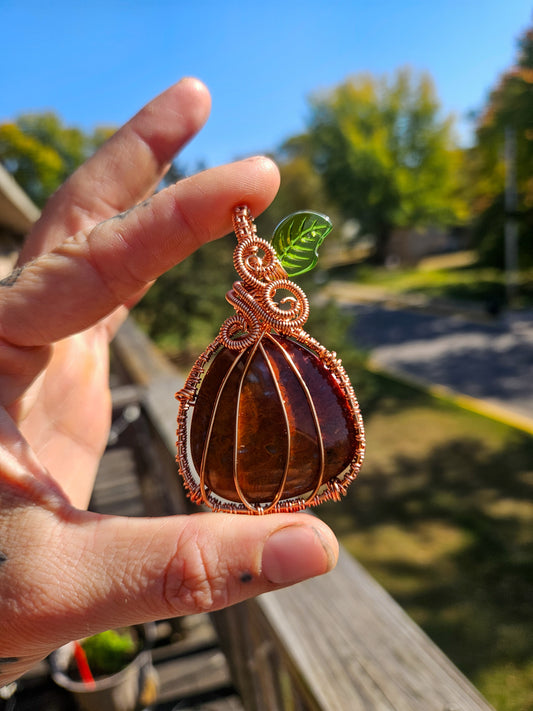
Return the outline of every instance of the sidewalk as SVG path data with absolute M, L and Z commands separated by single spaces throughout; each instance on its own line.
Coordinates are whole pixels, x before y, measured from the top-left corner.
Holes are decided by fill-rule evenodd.
M 397 295 L 375 286 L 333 282 L 325 289 L 325 295 L 354 312 L 352 334 L 357 345 L 369 351 L 371 367 L 382 370 L 430 390 L 435 395 L 455 400 L 459 404 L 533 433 L 533 311 L 508 312 L 494 319 L 478 305 L 429 300 L 421 296 Z
M 473 321 L 493 322 L 494 317 L 490 315 L 484 305 L 472 302 L 461 302 L 453 300 L 438 298 L 429 298 L 422 294 L 414 294 L 396 293 L 378 285 L 361 284 L 338 281 L 332 281 L 324 288 L 323 293 L 326 298 L 334 299 L 338 303 L 344 305 L 351 305 L 368 303 L 385 305 L 391 307 L 419 311 L 426 311 L 436 315 L 460 315 Z

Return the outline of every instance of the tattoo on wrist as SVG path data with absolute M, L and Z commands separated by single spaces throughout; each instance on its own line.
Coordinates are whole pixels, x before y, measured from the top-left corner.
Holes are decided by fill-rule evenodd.
M 4 278 L 0 280 L 0 286 L 7 287 L 12 287 L 16 282 L 20 276 L 24 269 L 24 265 L 20 267 L 16 268 L 8 275 Z
M 0 565 L 7 561 L 7 555 L 5 554 L 0 550 Z

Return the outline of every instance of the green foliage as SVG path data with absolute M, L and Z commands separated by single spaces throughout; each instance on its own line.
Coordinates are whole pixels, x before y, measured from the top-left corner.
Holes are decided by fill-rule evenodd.
M 439 106 L 431 79 L 426 75 L 414 76 L 410 70 L 405 69 L 397 72 L 392 80 L 360 74 L 324 95 L 316 96 L 311 103 L 311 117 L 307 134 L 292 142 L 292 149 L 295 155 L 305 151 L 322 178 L 329 198 L 337 204 L 346 218 L 354 218 L 361 224 L 362 230 L 376 237 L 378 257 L 383 257 L 388 238 L 394 227 L 457 223 L 467 217 L 466 205 L 459 195 L 458 184 L 460 154 L 454 142 L 451 118 L 441 119 Z
M 477 150 L 480 172 L 484 172 L 487 176 L 493 176 L 493 182 L 485 188 L 492 188 L 493 197 L 504 189 L 504 169 L 503 164 L 505 135 L 506 129 L 513 129 L 516 136 L 516 162 L 517 182 L 528 207 L 533 207 L 533 29 L 526 31 L 519 42 L 519 50 L 516 65 L 502 75 L 496 86 L 491 92 L 486 106 L 480 117 L 477 128 Z
M 272 244 L 281 263 L 290 277 L 305 273 L 313 269 L 318 261 L 318 249 L 332 228 L 331 222 L 327 216 L 314 212 L 298 212 L 288 216 L 276 227 L 272 240 Z
M 44 145 L 37 139 L 24 133 L 17 124 L 1 124 L 0 129 L 0 160 L 37 205 L 42 206 L 50 194 L 61 184 L 63 177 L 62 162 L 60 157 L 54 149 Z
M 48 198 L 68 177 L 81 164 L 114 132 L 113 128 L 99 127 L 91 133 L 85 133 L 78 128 L 65 126 L 56 114 L 50 112 L 39 114 L 24 114 L 18 117 L 16 121 L 0 124 L 0 160 L 19 184 L 38 206 L 42 207 Z
M 281 184 L 277 196 L 269 207 L 256 221 L 260 235 L 272 235 L 275 228 L 288 214 L 298 211 L 314 210 L 329 216 L 334 226 L 339 226 L 341 222 L 341 217 L 338 209 L 328 197 L 325 192 L 322 179 L 314 168 L 308 156 L 300 153 L 296 155 L 296 149 L 293 142 L 299 139 L 290 139 L 274 157 L 278 165 L 281 176 Z M 335 228 L 328 238 L 328 242 L 337 237 Z
M 505 216 L 504 194 L 506 169 L 504 159 L 505 134 L 508 129 L 513 132 L 516 142 L 516 159 L 515 166 L 518 197 L 518 216 L 522 266 L 528 266 L 532 260 L 531 231 L 533 220 L 533 29 L 528 29 L 519 41 L 519 50 L 515 66 L 503 74 L 490 94 L 487 104 L 479 119 L 476 134 L 476 144 L 469 157 L 469 168 L 471 175 L 471 182 L 474 187 L 472 198 L 473 208 L 477 216 L 474 224 L 473 237 L 484 261 L 500 268 L 504 267 L 504 224 Z
M 237 277 L 233 267 L 232 257 L 236 238 L 228 237 L 203 246 L 192 254 L 187 259 L 159 278 L 133 312 L 138 322 L 157 343 L 171 356 L 175 356 L 180 352 L 185 361 L 194 359 L 216 335 L 222 323 L 233 311 L 226 302 L 225 295 Z
M 504 242 L 506 213 L 503 193 L 498 193 L 488 205 L 472 222 L 471 235 L 471 241 L 479 256 L 480 264 L 503 270 L 505 266 L 505 247 Z M 518 219 L 518 237 L 519 245 L 518 260 L 522 273 L 533 265 L 533 248 L 532 244 L 533 226 L 533 208 L 520 212 Z
M 138 650 L 138 642 L 129 628 L 124 630 L 108 630 L 83 640 L 82 646 L 86 654 L 89 667 L 94 675 L 101 675 L 114 674 L 126 666 L 134 657 Z

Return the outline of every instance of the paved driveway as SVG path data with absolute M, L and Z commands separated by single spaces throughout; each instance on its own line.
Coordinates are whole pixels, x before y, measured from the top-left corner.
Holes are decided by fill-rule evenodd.
M 402 373 L 428 383 L 444 385 L 458 392 L 502 405 L 518 413 L 533 416 L 533 312 L 521 312 L 504 316 L 492 322 L 480 323 L 467 320 L 459 316 L 439 316 L 424 312 L 399 309 L 377 304 L 360 304 L 348 307 L 354 312 L 353 336 L 359 346 L 369 349 L 375 362 L 386 370 Z

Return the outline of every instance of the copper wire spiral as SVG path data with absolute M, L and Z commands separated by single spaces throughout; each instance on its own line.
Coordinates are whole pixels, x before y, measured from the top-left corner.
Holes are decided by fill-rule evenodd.
M 274 250 L 268 242 L 257 237 L 256 229 L 252 216 L 247 207 L 240 207 L 235 209 L 233 217 L 234 227 L 238 242 L 234 255 L 234 266 L 242 281 L 236 282 L 226 296 L 227 300 L 235 308 L 236 314 L 226 320 L 220 329 L 219 338 L 222 345 L 233 350 L 245 349 L 254 343 L 262 332 L 269 327 L 285 335 L 293 334 L 299 332 L 309 316 L 309 306 L 307 298 L 300 287 L 289 280 Z M 275 294 L 281 290 L 290 293 L 277 302 Z

